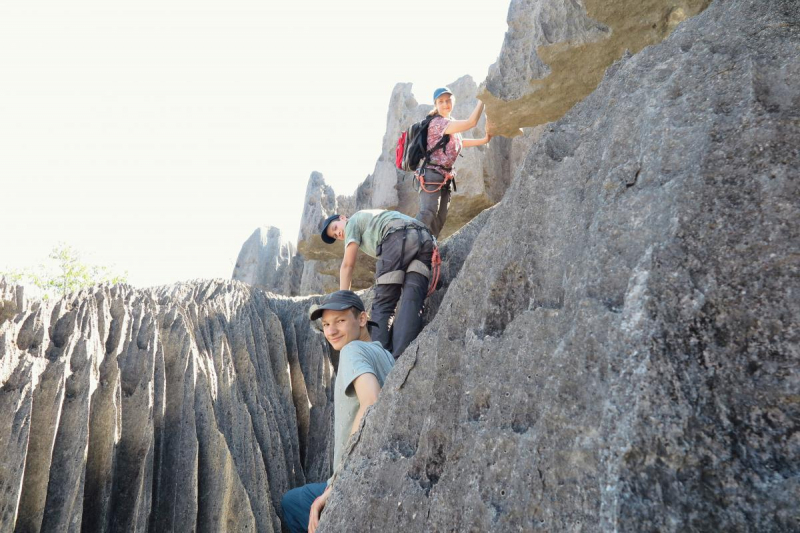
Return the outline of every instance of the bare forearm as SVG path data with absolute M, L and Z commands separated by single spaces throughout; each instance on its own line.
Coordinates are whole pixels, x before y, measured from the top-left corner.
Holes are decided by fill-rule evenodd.
M 354 265 L 348 265 L 342 264 L 340 268 L 340 290 L 350 290 L 352 282 L 352 277 L 354 269 Z
M 484 138 L 478 139 L 463 139 L 462 144 L 463 147 L 469 147 L 480 146 L 488 143 L 491 137 L 485 136 Z
M 473 111 L 468 120 L 472 123 L 473 127 L 477 125 L 481 115 L 484 109 L 484 103 L 479 101 L 476 107 Z
M 348 438 L 354 434 L 357 430 L 360 424 L 362 418 L 368 406 L 364 405 L 361 405 L 355 416 Z

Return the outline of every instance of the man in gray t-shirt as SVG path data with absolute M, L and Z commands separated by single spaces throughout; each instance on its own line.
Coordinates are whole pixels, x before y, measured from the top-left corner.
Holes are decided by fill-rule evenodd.
M 394 357 L 377 342 L 371 342 L 368 327 L 372 322 L 368 319 L 363 302 L 353 291 L 341 290 L 324 297 L 319 306 L 312 308 L 310 316 L 311 320 L 321 319 L 324 335 L 334 349 L 340 351 L 339 363 L 334 390 L 334 475 L 325 483 L 313 483 L 288 491 L 282 499 L 282 509 L 284 521 L 292 533 L 308 531 L 314 532 L 318 524 L 320 514 L 326 503 L 337 471 L 341 464 L 343 452 L 349 438 L 357 429 L 367 408 L 375 403 L 387 375 L 394 365 Z
M 350 289 L 352 277 L 359 249 L 371 256 L 377 258 L 375 295 L 372 307 L 372 318 L 378 325 L 371 331 L 372 339 L 378 341 L 398 359 L 404 350 L 416 337 L 422 329 L 422 312 L 431 277 L 431 268 L 435 242 L 428 228 L 418 220 L 396 211 L 375 209 L 358 211 L 348 218 L 337 214 L 327 218 L 321 225 L 321 237 L 324 242 L 332 244 L 337 240 L 345 240 L 345 250 L 340 272 L 340 289 Z M 389 325 L 398 307 L 397 314 L 390 329 Z

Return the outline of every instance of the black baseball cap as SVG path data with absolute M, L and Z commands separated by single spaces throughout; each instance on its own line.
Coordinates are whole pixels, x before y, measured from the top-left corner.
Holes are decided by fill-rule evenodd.
M 324 296 L 319 305 L 311 306 L 310 313 L 310 320 L 315 320 L 321 317 L 324 310 L 335 310 L 339 311 L 351 308 L 355 308 L 359 311 L 365 311 L 365 307 L 362 300 L 355 292 L 348 290 L 340 290 Z M 368 320 L 368 326 L 379 327 L 375 321 Z
M 340 214 L 333 214 L 323 221 L 321 227 L 321 237 L 323 241 L 327 244 L 331 244 L 335 243 L 336 239 L 331 237 L 327 233 L 327 229 L 330 224 L 340 218 Z

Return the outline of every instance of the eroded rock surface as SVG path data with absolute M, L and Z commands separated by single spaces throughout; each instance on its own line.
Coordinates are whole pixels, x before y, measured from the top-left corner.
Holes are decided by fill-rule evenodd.
M 303 267 L 303 262 L 301 257 L 297 255 L 294 244 L 283 240 L 280 230 L 274 227 L 263 227 L 257 229 L 243 245 L 236 262 L 231 279 L 239 281 L 279 294 L 291 296 L 299 294 Z
M 666 40 L 612 67 L 597 90 L 546 131 L 533 147 L 504 199 L 491 213 L 433 319 L 399 361 L 350 448 L 321 525 L 320 531 L 797 531 L 800 520 L 799 362 L 800 218 L 797 162 L 800 155 L 800 21 L 796 2 L 785 0 L 718 2 L 682 25 Z
M 326 342 L 307 320 L 307 308 L 316 299 L 296 300 L 277 298 L 238 282 L 200 282 L 142 291 L 123 286 L 94 288 L 54 302 L 25 301 L 17 289 L 0 281 L 0 301 L 13 303 L 17 314 L 0 320 L 0 494 L 0 531 L 281 531 L 278 506 L 283 492 L 301 483 L 324 480 L 331 472 L 332 372 Z
M 634 54 L 648 46 L 662 41 L 680 22 L 699 13 L 709 5 L 710 0 L 586 0 L 579 2 L 560 0 L 512 0 L 508 16 L 509 27 L 498 61 L 491 67 L 481 99 L 487 104 L 487 112 L 499 134 L 515 136 L 521 127 L 530 127 L 556 120 L 597 87 L 607 68 L 627 51 Z

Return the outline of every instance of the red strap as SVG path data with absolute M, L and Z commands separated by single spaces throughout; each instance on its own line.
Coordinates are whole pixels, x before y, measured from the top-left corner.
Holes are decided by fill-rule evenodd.
M 397 143 L 396 148 L 396 167 L 401 170 L 403 170 L 403 159 L 405 150 L 405 146 L 407 141 L 407 131 L 403 131 Z
M 421 190 L 422 190 L 428 193 L 432 193 L 439 192 L 449 181 L 453 180 L 455 176 L 451 173 L 446 171 L 443 172 L 435 171 L 440 173 L 444 178 L 442 182 L 438 184 L 434 184 L 430 189 L 426 184 L 424 177 L 424 175 L 416 174 L 416 176 L 419 181 Z
M 427 297 L 431 296 L 436 289 L 437 284 L 439 280 L 441 267 L 441 255 L 440 257 L 438 246 L 435 246 L 433 252 L 431 263 L 431 278 L 427 295 Z

